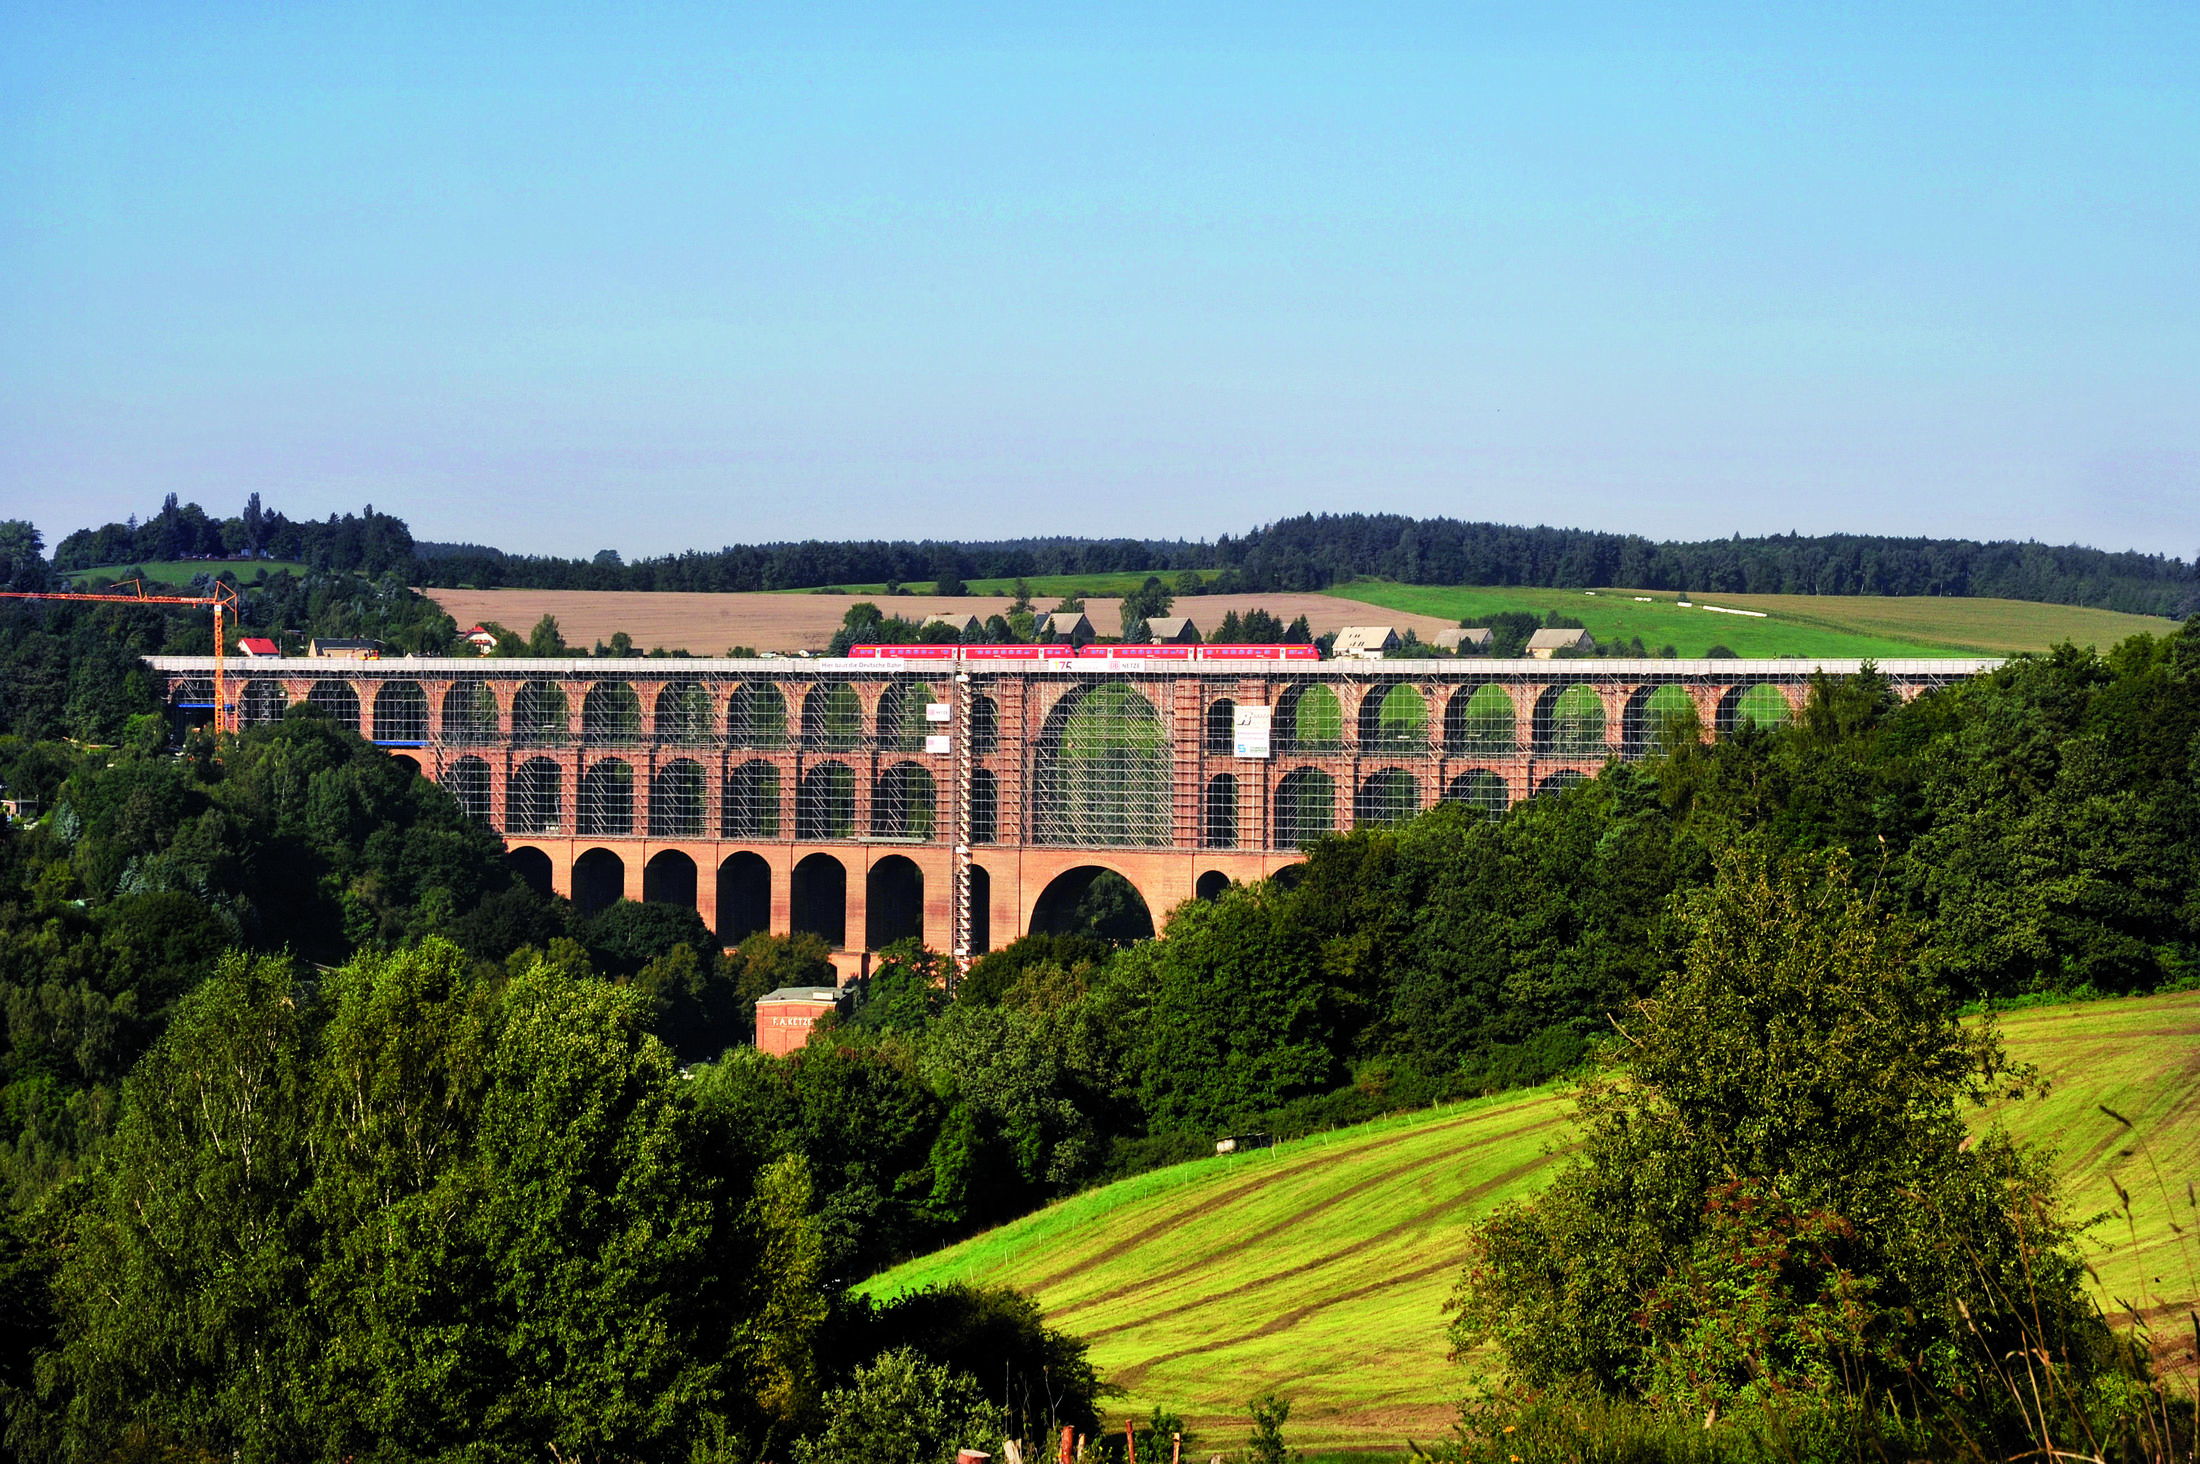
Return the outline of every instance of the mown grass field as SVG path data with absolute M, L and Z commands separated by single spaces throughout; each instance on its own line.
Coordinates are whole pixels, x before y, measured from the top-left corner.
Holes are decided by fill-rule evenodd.
M 1089 1338 L 1096 1361 L 1128 1394 L 1110 1406 L 1126 1415 L 1162 1404 L 1179 1410 L 1199 1435 L 1193 1454 L 1242 1444 L 1245 1400 L 1272 1385 L 1295 1399 L 1290 1436 L 1298 1447 L 1398 1451 L 1402 1440 L 1441 1437 L 1469 1377 L 1446 1357 L 1442 1307 L 1461 1263 L 1463 1225 L 1503 1200 L 1535 1192 L 1567 1137 L 1565 1100 L 1555 1090 L 1535 1090 L 1394 1118 L 1260 1152 L 1181 1165 L 1073 1197 L 1046 1210 L 875 1278 L 865 1289 L 879 1296 L 953 1279 L 1014 1284 L 1033 1293 L 1054 1323 Z M 2088 1245 L 2110 1298 L 2150 1280 L 2154 1302 L 2194 1298 L 2194 1213 L 2172 1214 L 2200 1169 L 2200 993 L 2027 1011 L 2003 1019 L 2011 1051 L 2055 1079 L 2051 1096 L 1996 1112 L 2020 1136 L 2056 1144 L 2081 1212 L 2116 1206 L 2111 1176 L 2133 1193 L 2135 1244 L 2119 1223 L 2095 1228 Z M 2132 1131 L 2097 1111 L 2104 1104 L 2133 1121 Z
M 1809 656 L 1886 658 L 1959 654 L 1994 655 L 2044 651 L 2063 640 L 2104 648 L 2137 633 L 2168 634 L 2176 628 L 2171 620 L 2075 607 L 2006 600 L 1930 597 L 1698 595 L 1692 607 L 1682 608 L 1672 592 L 1643 592 L 1623 589 L 1575 590 L 1416 586 L 1361 580 L 1328 591 L 1333 595 L 1398 610 L 1461 620 L 1517 609 L 1545 616 L 1553 609 L 1578 619 L 1601 640 L 1640 637 L 1651 652 L 1670 644 L 1684 657 L 1697 657 L 1718 644 L 1746 657 Z M 1707 610 L 1706 605 L 1764 612 L 1764 619 Z
M 260 560 L 225 561 L 188 560 L 105 567 L 71 572 L 68 577 L 75 589 L 102 588 L 115 579 L 139 568 L 146 572 L 148 587 L 156 583 L 172 586 L 187 586 L 196 575 L 231 572 L 240 584 L 251 584 L 283 570 L 299 576 L 307 573 L 307 566 L 300 562 Z

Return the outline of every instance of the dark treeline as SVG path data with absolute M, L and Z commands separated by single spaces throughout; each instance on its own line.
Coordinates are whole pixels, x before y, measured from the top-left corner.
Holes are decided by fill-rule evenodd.
M 220 521 L 172 496 L 152 519 L 72 532 L 54 551 L 54 568 L 63 571 L 204 557 L 259 557 L 305 562 L 311 569 L 379 576 L 394 569 L 416 586 L 732 592 L 893 583 L 959 588 L 965 581 L 1070 574 L 1203 572 L 1208 593 L 1312 591 L 1367 576 L 1417 584 L 1585 588 L 1603 586 L 1708 593 L 1993 597 L 2088 606 L 2181 618 L 2200 608 L 2194 566 L 2173 557 L 2014 541 L 1987 542 L 1864 535 L 1784 536 L 1679 542 L 1584 530 L 1363 514 L 1299 516 L 1214 541 L 1048 538 L 989 541 L 813 541 L 721 547 L 626 562 L 612 549 L 584 558 L 512 555 L 477 544 L 415 543 L 403 521 L 374 511 L 299 523 L 261 507 L 256 493 L 238 516 Z

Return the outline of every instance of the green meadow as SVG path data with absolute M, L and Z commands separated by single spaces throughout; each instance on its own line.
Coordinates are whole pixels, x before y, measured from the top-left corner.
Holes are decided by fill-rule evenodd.
M 230 572 L 240 584 L 253 584 L 282 570 L 301 577 L 309 571 L 302 562 L 260 560 L 235 561 L 191 560 L 102 567 L 71 572 L 67 576 L 74 589 L 104 589 L 109 583 L 138 569 L 144 569 L 149 590 L 155 584 L 179 588 L 187 586 L 196 575 Z
M 1641 640 L 1652 653 L 1669 644 L 1683 657 L 1695 657 L 1720 644 L 1744 657 L 1812 656 L 1881 658 L 2043 652 L 2062 640 L 2105 648 L 2135 633 L 2169 634 L 2176 622 L 2155 617 L 2021 601 L 1943 597 L 1872 597 L 1703 594 L 1683 608 L 1673 592 L 1421 586 L 1360 579 L 1326 593 L 1399 611 L 1477 622 L 1507 610 L 1546 616 L 1554 610 L 1577 619 L 1601 640 Z M 1763 616 L 1725 613 L 1705 606 L 1760 612 Z
M 1543 1088 L 1397 1117 L 1242 1155 L 1195 1161 L 1100 1188 L 872 1279 L 863 1289 L 879 1297 L 949 1280 L 1015 1284 L 1035 1295 L 1053 1323 L 1087 1337 L 1104 1372 L 1126 1391 L 1112 1406 L 1126 1417 L 1160 1404 L 1181 1411 L 1196 1436 L 1187 1456 L 1238 1447 L 1245 1435 L 1244 1401 L 1271 1385 L 1295 1399 L 1289 1436 L 1300 1448 L 1400 1451 L 1405 1440 L 1442 1437 L 1472 1375 L 1446 1356 L 1443 1304 L 1463 1259 L 1463 1225 L 1505 1200 L 1533 1194 L 1567 1141 L 1566 1106 L 1560 1090 Z M 2021 1136 L 2056 1147 L 2077 1214 L 2104 1214 L 2087 1236 L 2106 1306 L 2124 1297 L 2157 1315 L 2200 1296 L 2191 1184 L 2200 1164 L 2200 992 L 2024 1011 L 2002 1019 L 2011 1052 L 2052 1079 L 2049 1095 L 1992 1111 Z M 2128 1222 L 2114 1186 L 2132 1196 Z

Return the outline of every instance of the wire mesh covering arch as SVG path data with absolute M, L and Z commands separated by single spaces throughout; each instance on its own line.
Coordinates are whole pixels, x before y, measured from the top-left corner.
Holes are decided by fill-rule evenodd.
M 1420 786 L 1411 773 L 1399 768 L 1377 770 L 1364 779 L 1355 794 L 1354 827 L 1390 825 L 1411 820 L 1420 810 Z
M 630 747 L 640 744 L 642 729 L 641 699 L 632 684 L 621 679 L 595 682 L 584 695 L 582 707 L 582 737 L 584 745 L 595 747 Z
M 512 714 L 512 739 L 515 745 L 523 747 L 540 746 L 551 747 L 567 745 L 571 735 L 569 702 L 564 689 L 554 683 L 536 680 L 523 683 L 515 693 Z
M 581 775 L 577 805 L 577 831 L 583 837 L 624 835 L 633 833 L 634 776 L 632 766 L 622 758 L 603 758 L 587 766 Z
M 852 684 L 845 681 L 831 681 L 812 686 L 803 697 L 802 718 L 802 736 L 805 747 L 826 750 L 852 750 L 862 745 L 864 720 L 861 700 Z
M 764 760 L 751 760 L 728 770 L 722 792 L 721 823 L 722 836 L 730 839 L 753 838 L 761 839 L 778 838 L 781 828 L 781 771 L 776 765 Z
M 419 683 L 409 679 L 384 681 L 376 690 L 373 707 L 374 741 L 419 744 L 428 741 L 428 704 L 426 695 Z
M 1165 721 L 1151 699 L 1127 680 L 1082 683 L 1065 694 L 1050 711 L 1034 755 L 1033 843 L 1082 847 L 1167 846 L 1174 842 L 1173 757 Z
M 1447 701 L 1445 711 L 1445 747 L 1453 754 L 1494 754 L 1514 752 L 1517 744 L 1517 710 L 1514 700 L 1502 686 L 1488 682 L 1458 687 Z
M 921 680 L 896 678 L 883 689 L 877 703 L 876 728 L 878 746 L 883 750 L 895 752 L 918 752 L 923 750 L 927 733 L 926 705 L 939 699 L 931 685 Z
M 531 834 L 555 834 L 564 830 L 564 770 L 556 760 L 544 756 L 523 761 L 511 774 L 507 782 L 505 830 L 510 833 Z
M 1428 708 L 1426 698 L 1417 686 L 1402 682 L 1388 685 L 1378 684 L 1370 688 L 1362 699 L 1358 730 L 1361 747 L 1367 751 L 1415 751 L 1428 745 Z
M 729 745 L 743 749 L 771 750 L 786 747 L 788 739 L 787 699 L 780 687 L 770 682 L 746 682 L 735 686 L 728 697 L 726 734 Z
M 663 764 L 652 774 L 648 810 L 649 835 L 659 838 L 700 838 L 704 835 L 707 791 L 705 768 L 695 759 L 679 758 Z
M 487 683 L 480 680 L 460 680 L 450 685 L 443 694 L 439 736 L 444 743 L 461 746 L 491 746 L 499 740 L 498 709 L 494 695 Z
M 459 758 L 443 770 L 440 783 L 453 797 L 468 818 L 484 825 L 491 825 L 493 821 L 492 800 L 492 769 L 482 757 L 469 755 Z
M 1553 796 L 1589 782 L 1589 776 L 1577 769 L 1565 768 L 1551 773 L 1538 781 L 1534 790 L 1537 797 Z
M 714 746 L 717 740 L 712 696 L 701 681 L 686 680 L 666 683 L 656 696 L 653 723 L 654 738 L 658 745 L 683 748 L 704 748 Z
M 803 775 L 797 790 L 796 837 L 801 840 L 846 840 L 854 838 L 856 825 L 854 772 L 846 763 L 828 762 L 810 767 Z
M 1203 794 L 1201 822 L 1201 845 L 1213 849 L 1230 849 L 1238 846 L 1239 795 L 1237 778 L 1234 774 L 1224 773 L 1209 777 Z
M 1291 686 L 1278 698 L 1272 731 L 1276 749 L 1283 751 L 1310 752 L 1330 752 L 1343 750 L 1345 720 L 1341 701 L 1335 689 L 1327 684 L 1316 682 Z
M 901 761 L 890 766 L 881 773 L 874 788 L 870 813 L 871 835 L 876 838 L 918 841 L 931 840 L 937 826 L 937 794 L 935 781 L 929 771 L 915 762 Z
M 308 694 L 307 703 L 327 713 L 334 722 L 355 733 L 361 732 L 361 705 L 357 692 L 347 680 L 323 679 L 315 682 Z
M 288 705 L 288 695 L 279 683 L 266 680 L 253 680 L 246 683 L 239 697 L 240 722 L 244 725 L 264 725 L 281 719 Z
M 1203 751 L 1210 756 L 1231 756 L 1235 749 L 1235 723 L 1236 703 L 1233 698 L 1223 697 L 1210 701 L 1203 714 Z
M 1274 848 L 1295 849 L 1336 830 L 1336 779 L 1320 768 L 1300 767 L 1291 770 L 1278 781 L 1274 799 Z
M 1535 714 L 1535 749 L 1544 755 L 1567 757 L 1597 757 L 1607 754 L 1605 704 L 1594 686 L 1576 682 L 1549 687 L 1538 699 Z
M 1493 815 L 1504 813 L 1510 804 L 1510 788 L 1502 773 L 1489 769 L 1470 769 L 1455 776 L 1446 788 L 1443 796 L 1445 801 L 1460 803 Z
M 998 751 L 1000 743 L 1000 721 L 998 703 L 991 695 L 976 693 L 969 698 L 972 751 L 981 755 Z
M 1717 730 L 1721 735 L 1731 736 L 1740 732 L 1744 726 L 1751 724 L 1768 731 L 1781 726 L 1791 718 L 1791 708 L 1783 689 L 1774 683 L 1760 682 L 1730 688 L 1721 697 L 1718 704 Z
M 1701 720 L 1694 700 L 1682 686 L 1670 681 L 1637 688 L 1629 695 L 1622 713 L 1622 745 L 1626 756 L 1636 758 L 1647 756 L 1674 734 L 1689 735 Z
M 980 768 L 972 770 L 969 806 L 969 836 L 971 844 L 992 844 L 997 842 L 999 833 L 999 801 L 998 780 L 991 770 Z

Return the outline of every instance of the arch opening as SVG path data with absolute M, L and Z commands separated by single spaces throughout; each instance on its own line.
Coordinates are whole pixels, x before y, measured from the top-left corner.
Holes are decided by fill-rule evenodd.
M 1067 695 L 1048 718 L 1048 728 L 1036 751 L 1033 796 L 1033 843 L 1079 846 L 1165 846 L 1173 842 L 1173 761 L 1166 729 L 1152 701 L 1131 685 L 1120 681 L 1084 685 Z
M 1541 779 L 1536 785 L 1535 796 L 1540 797 L 1558 795 L 1590 781 L 1587 775 L 1576 769 L 1561 769 Z
M 1393 825 L 1407 821 L 1419 814 L 1420 792 L 1417 780 L 1405 770 L 1393 768 L 1378 771 L 1366 778 L 1355 795 L 1354 827 Z
M 624 681 L 595 682 L 584 695 L 582 709 L 582 738 L 584 745 L 594 747 L 626 747 L 638 745 L 641 739 L 642 721 L 640 700 L 634 688 Z
M 633 833 L 633 775 L 631 767 L 619 758 L 599 760 L 586 769 L 581 776 L 578 803 L 578 832 L 582 837 L 627 835 Z
M 1401 682 L 1384 689 L 1371 690 L 1362 703 L 1359 721 L 1359 739 L 1363 748 L 1372 751 L 1410 751 L 1425 748 L 1428 740 L 1428 714 L 1426 700 L 1418 688 Z
M 1209 704 L 1204 714 L 1203 727 L 1203 750 L 1207 756 L 1233 756 L 1235 749 L 1235 722 L 1236 704 L 1233 699 L 1223 698 Z
M 1275 739 L 1279 750 L 1315 753 L 1341 751 L 1344 745 L 1344 718 L 1340 700 L 1333 689 L 1325 685 L 1315 684 L 1292 689 L 1279 701 L 1275 723 Z
M 973 751 L 979 755 L 998 751 L 1000 742 L 998 703 L 989 695 L 977 694 L 970 699 L 970 731 Z
M 1226 849 L 1238 847 L 1239 802 L 1237 777 L 1230 774 L 1219 774 L 1209 779 L 1204 794 L 1202 813 L 1202 845 L 1209 848 Z
M 1055 934 L 1087 932 L 1118 945 L 1153 938 L 1154 927 L 1148 905 L 1134 884 L 1118 872 L 1088 864 L 1064 872 L 1049 883 L 1038 899 L 1032 919 L 1032 933 Z
M 337 724 L 354 733 L 361 732 L 361 705 L 356 691 L 348 682 L 336 680 L 321 680 L 314 683 L 307 697 L 307 704 L 323 711 Z
M 1633 759 L 1643 757 L 1677 740 L 1694 740 L 1699 719 L 1694 701 L 1682 687 L 1669 683 L 1637 689 L 1628 699 L 1622 718 L 1622 740 L 1625 754 Z
M 698 681 L 678 681 L 667 684 L 657 695 L 654 718 L 654 734 L 658 745 L 686 748 L 710 747 L 715 739 L 711 696 Z
M 770 930 L 772 869 L 763 857 L 751 851 L 740 851 L 726 858 L 717 871 L 717 937 L 722 945 L 731 948 L 752 934 Z
M 507 786 L 506 825 L 511 832 L 534 834 L 558 833 L 563 827 L 562 791 L 562 769 L 553 759 L 537 757 L 524 762 L 511 776 Z
M 512 715 L 512 733 L 514 744 L 521 746 L 564 746 L 570 738 L 569 702 L 562 688 L 550 682 L 530 681 L 522 685 L 515 694 Z
M 374 739 L 377 743 L 418 746 L 428 740 L 428 706 L 426 697 L 418 681 L 394 680 L 383 683 L 376 692 L 374 703 Z
M 441 735 L 444 742 L 468 746 L 493 744 L 498 738 L 498 708 L 493 694 L 487 683 L 477 680 L 455 682 L 445 693 L 442 702 Z
M 915 763 L 903 762 L 887 768 L 874 787 L 871 810 L 871 835 L 875 838 L 922 842 L 932 839 L 936 825 L 936 788 L 931 773 Z
M 897 680 L 888 685 L 880 697 L 877 715 L 878 744 L 883 750 L 897 752 L 919 752 L 923 750 L 928 729 L 925 706 L 936 699 L 935 689 L 926 682 Z
M 767 750 L 785 747 L 787 739 L 787 711 L 784 696 L 777 686 L 767 683 L 737 685 L 728 699 L 727 740 L 737 748 Z
M 1577 683 L 1548 689 L 1538 701 L 1535 720 L 1536 750 L 1546 756 L 1586 758 L 1605 756 L 1609 750 L 1605 742 L 1606 720 L 1602 699 L 1593 687 Z
M 861 702 L 853 686 L 842 681 L 814 686 L 803 699 L 802 729 L 804 744 L 812 749 L 847 750 L 857 748 L 862 741 L 863 721 Z
M 506 856 L 506 862 L 520 881 L 538 894 L 547 897 L 554 895 L 553 867 L 549 856 L 543 851 L 529 847 L 511 849 Z
M 1199 875 L 1195 885 L 1195 898 L 1211 903 L 1218 901 L 1230 886 L 1232 882 L 1228 875 L 1218 870 L 1209 870 Z
M 970 954 L 974 956 L 983 954 L 992 949 L 991 934 L 991 881 L 989 871 L 982 865 L 974 863 L 970 867 L 970 904 L 968 937 Z
M 1282 778 L 1276 787 L 1274 807 L 1274 848 L 1296 849 L 1334 831 L 1336 820 L 1335 779 L 1324 770 L 1301 767 L 1293 770 Z
M 1783 689 L 1771 682 L 1732 688 L 1720 699 L 1717 731 L 1723 736 L 1736 735 L 1750 724 L 1769 732 L 1790 720 L 1791 710 Z
M 906 856 L 889 855 L 874 862 L 866 874 L 865 947 L 875 951 L 902 939 L 924 939 L 924 883 L 922 870 Z
M 647 903 L 663 903 L 697 908 L 698 872 L 694 859 L 684 853 L 673 849 L 656 853 L 645 865 L 643 899 Z
M 1459 775 L 1451 781 L 1444 795 L 1446 801 L 1460 803 L 1493 816 L 1502 815 L 1510 805 L 1510 791 L 1504 776 L 1490 769 L 1473 769 Z
M 492 823 L 492 772 L 488 763 L 480 757 L 469 755 L 458 759 L 444 771 L 440 784 L 455 798 L 466 817 L 485 826 Z
M 263 679 L 246 682 L 239 699 L 239 722 L 244 726 L 265 725 L 282 719 L 289 699 L 280 684 Z
M 792 929 L 817 934 L 835 949 L 846 946 L 846 909 L 847 879 L 845 866 L 832 855 L 813 852 L 794 867 L 790 886 Z
M 705 832 L 706 774 L 700 762 L 683 758 L 668 763 L 658 769 L 652 777 L 648 810 L 648 827 L 651 836 L 661 838 L 701 838 Z
M 728 771 L 722 793 L 721 826 L 723 838 L 778 838 L 781 826 L 781 777 L 779 768 L 767 762 L 751 761 Z
M 972 771 L 969 838 L 972 844 L 992 844 L 998 841 L 999 794 L 997 778 L 992 771 L 980 768 Z
M 421 767 L 417 759 L 411 756 L 402 754 L 394 754 L 392 758 L 392 762 L 409 770 L 413 775 L 418 776 L 422 773 Z
M 584 917 L 592 915 L 624 898 L 625 882 L 624 861 L 608 849 L 595 848 L 586 851 L 576 859 L 573 868 L 574 902 Z
M 835 762 L 819 765 L 805 773 L 798 787 L 796 823 L 797 839 L 816 841 L 852 839 L 855 835 L 855 789 L 853 772 L 847 765 Z

